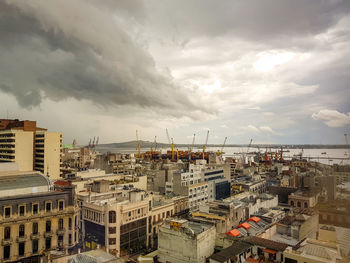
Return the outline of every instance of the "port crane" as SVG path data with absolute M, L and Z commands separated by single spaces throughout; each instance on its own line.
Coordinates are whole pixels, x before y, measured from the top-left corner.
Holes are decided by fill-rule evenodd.
M 207 146 L 209 134 L 209 129 L 207 132 L 205 143 L 203 146 L 203 161 L 205 158 L 205 151 Z
M 345 132 L 344 136 L 347 149 L 347 152 L 345 152 L 345 156 L 347 153 L 347 159 L 350 159 L 350 152 L 348 138 L 346 133 Z
M 174 159 L 175 151 L 174 146 L 175 148 L 174 143 L 174 142 L 173 138 L 170 138 L 169 133 L 167 127 L 166 129 L 166 133 L 168 141 L 168 142 L 171 146 L 172 160 L 171 158 L 172 162 Z
M 188 155 L 188 159 L 191 160 L 192 155 L 192 151 L 194 147 L 195 139 L 195 133 L 193 136 L 192 143 L 189 149 Z
M 218 149 L 218 155 L 222 156 L 223 152 L 227 139 L 227 137 L 225 137 L 223 144 L 220 151 Z
M 137 142 L 138 156 L 140 159 L 141 155 L 141 148 L 138 132 L 138 130 L 136 130 L 136 138 Z

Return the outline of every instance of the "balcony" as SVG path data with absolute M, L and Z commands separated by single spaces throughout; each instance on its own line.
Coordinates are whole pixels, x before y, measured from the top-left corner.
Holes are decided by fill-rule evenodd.
M 57 235 L 64 235 L 66 230 L 64 229 L 66 228 L 61 228 L 63 229 L 58 229 L 56 232 Z
M 1 244 L 2 246 L 11 245 L 12 241 L 12 238 L 7 238 L 9 239 L 3 239 L 1 240 Z
M 47 238 L 48 237 L 52 237 L 53 236 L 53 232 L 52 231 L 48 231 L 44 233 L 44 237 Z
M 40 234 L 38 233 L 34 234 L 31 234 L 30 236 L 31 240 L 38 239 L 40 238 Z
M 16 242 L 25 242 L 27 238 L 27 236 L 25 235 L 21 236 L 16 237 Z

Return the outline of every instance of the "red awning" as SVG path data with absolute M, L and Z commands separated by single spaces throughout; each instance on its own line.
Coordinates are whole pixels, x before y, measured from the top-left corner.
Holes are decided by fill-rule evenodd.
M 263 252 L 265 252 L 269 254 L 276 254 L 277 252 L 277 251 L 270 249 L 265 248 L 264 250 L 263 248 Z
M 226 233 L 226 235 L 230 235 L 236 237 L 240 235 L 241 233 L 236 229 L 234 229 Z
M 252 217 L 248 219 L 248 221 L 252 221 L 256 223 L 260 221 L 260 218 L 259 218 L 255 216 Z

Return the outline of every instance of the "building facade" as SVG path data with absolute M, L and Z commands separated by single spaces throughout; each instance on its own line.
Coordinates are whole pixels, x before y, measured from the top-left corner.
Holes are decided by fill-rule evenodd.
M 35 154 L 34 169 L 39 171 L 48 176 L 52 179 L 60 179 L 62 162 L 62 133 L 41 131 L 36 133 L 35 142 Z
M 0 262 L 12 262 L 16 261 L 25 262 L 39 262 L 44 255 L 51 250 L 60 250 L 66 253 L 75 247 L 79 242 L 79 231 L 78 226 L 79 214 L 79 210 L 76 204 L 74 187 L 66 183 L 63 185 L 56 185 L 52 186 L 48 178 L 37 172 L 33 172 L 0 176 Z

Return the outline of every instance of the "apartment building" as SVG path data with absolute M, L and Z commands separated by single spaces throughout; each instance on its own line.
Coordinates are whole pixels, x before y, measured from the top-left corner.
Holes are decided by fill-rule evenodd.
M 0 262 L 40 262 L 52 250 L 60 250 L 66 254 L 76 246 L 79 242 L 79 232 L 78 228 L 79 210 L 76 204 L 75 197 L 74 187 L 67 183 L 60 185 L 51 185 L 49 179 L 38 172 L 5 171 L 0 173 Z
M 144 249 L 148 244 L 148 216 L 152 203 L 152 198 L 144 191 L 138 189 L 109 191 L 108 181 L 101 181 L 98 186 L 94 187 L 92 192 L 79 193 L 78 198 L 80 207 L 82 211 L 81 216 L 81 224 L 84 242 L 84 246 L 92 249 L 99 246 L 108 252 L 120 256 L 124 255 Z
M 52 179 L 59 179 L 61 174 L 62 158 L 61 159 L 62 151 L 62 133 L 54 132 L 40 131 L 36 133 L 35 142 L 35 154 L 34 169 L 41 172 Z
M 33 171 L 33 132 L 31 131 L 14 130 L 0 130 L 0 162 L 16 162 L 20 171 Z
M 149 247 L 156 247 L 157 243 L 158 227 L 163 220 L 172 216 L 179 215 L 188 211 L 188 202 L 186 197 L 180 197 L 166 198 L 162 196 L 154 196 L 143 190 L 125 187 L 117 189 L 109 190 L 109 181 L 94 181 L 91 191 L 81 192 L 78 195 L 79 205 L 82 211 L 81 216 L 81 227 L 83 231 L 84 247 L 93 249 L 98 246 L 115 255 L 121 256 L 137 252 Z
M 188 196 L 189 200 L 189 206 L 190 210 L 198 210 L 200 205 L 205 203 L 209 201 L 217 200 L 226 198 L 230 196 L 230 182 L 226 178 L 226 173 L 222 167 L 211 166 L 207 166 L 202 164 L 190 164 L 188 171 L 184 172 L 174 172 L 173 176 L 172 187 L 174 193 L 179 195 Z

